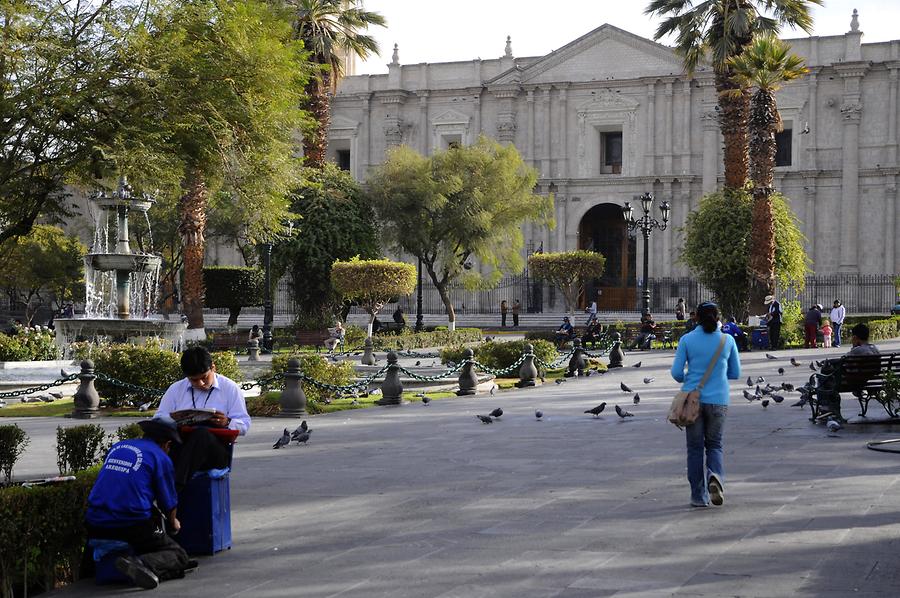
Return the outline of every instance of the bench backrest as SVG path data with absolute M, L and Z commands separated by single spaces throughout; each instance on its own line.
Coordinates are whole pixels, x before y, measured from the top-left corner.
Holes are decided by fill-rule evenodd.
M 887 372 L 892 372 L 900 377 L 900 353 L 887 353 L 879 355 L 847 355 L 840 359 L 838 391 L 845 390 L 876 390 L 884 387 L 884 378 Z

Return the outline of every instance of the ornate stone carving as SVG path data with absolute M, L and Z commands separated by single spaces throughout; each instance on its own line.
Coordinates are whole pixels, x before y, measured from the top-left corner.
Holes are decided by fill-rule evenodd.
M 402 141 L 402 130 L 399 119 L 394 122 L 386 123 L 384 127 L 385 142 L 388 147 L 393 147 L 401 145 Z
M 500 143 L 514 142 L 517 129 L 514 114 L 507 114 L 505 120 L 498 122 L 497 127 L 497 138 Z
M 859 121 L 861 117 L 861 113 L 863 108 L 861 103 L 857 102 L 847 102 L 842 105 L 840 109 L 842 117 L 845 121 Z

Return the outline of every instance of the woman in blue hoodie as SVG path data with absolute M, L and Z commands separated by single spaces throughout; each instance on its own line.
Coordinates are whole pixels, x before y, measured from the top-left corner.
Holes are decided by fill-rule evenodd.
M 729 401 L 729 380 L 740 379 L 741 372 L 737 346 L 732 336 L 719 331 L 719 313 L 715 303 L 705 302 L 698 306 L 696 314 L 698 327 L 680 339 L 671 371 L 672 377 L 682 384 L 682 391 L 689 391 L 697 388 L 715 354 L 719 353 L 710 375 L 700 392 L 700 414 L 695 423 L 686 427 L 688 479 L 691 487 L 691 506 L 706 507 L 711 503 L 717 506 L 724 504 L 723 432 Z

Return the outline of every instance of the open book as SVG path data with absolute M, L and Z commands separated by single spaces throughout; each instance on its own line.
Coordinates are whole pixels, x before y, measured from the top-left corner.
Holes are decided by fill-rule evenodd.
M 179 426 L 190 425 L 202 425 L 209 421 L 215 414 L 217 410 L 213 408 L 192 408 L 171 412 L 170 416 Z

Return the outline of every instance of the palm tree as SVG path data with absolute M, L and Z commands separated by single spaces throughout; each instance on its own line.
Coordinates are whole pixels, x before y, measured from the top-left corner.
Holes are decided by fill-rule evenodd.
M 666 17 L 657 29 L 654 38 L 658 40 L 670 34 L 676 34 L 676 49 L 683 57 L 685 70 L 691 74 L 705 57 L 710 58 L 714 69 L 720 116 L 720 128 L 724 138 L 725 188 L 740 189 L 746 184 L 748 173 L 748 140 L 747 123 L 749 112 L 749 94 L 735 81 L 729 59 L 739 55 L 757 34 L 777 34 L 783 24 L 811 32 L 812 24 L 810 5 L 822 5 L 824 0 L 651 0 L 644 13 Z
M 304 153 L 306 165 L 318 168 L 324 167 L 327 144 L 327 133 L 330 122 L 329 93 L 333 93 L 343 72 L 343 61 L 345 57 L 354 54 L 363 59 L 378 52 L 378 45 L 374 37 L 360 32 L 371 26 L 386 26 L 386 21 L 382 15 L 359 8 L 360 0 L 288 0 L 295 13 L 295 24 L 296 34 L 310 54 L 310 61 L 320 66 L 307 85 L 307 108 L 315 122 L 314 129 L 304 134 Z
M 742 88 L 755 88 L 751 101 L 748 129 L 749 134 L 750 177 L 753 187 L 753 200 L 751 226 L 751 244 L 749 260 L 749 271 L 751 284 L 750 303 L 752 312 L 762 307 L 764 295 L 775 294 L 775 232 L 771 198 L 774 188 L 774 175 L 776 148 L 776 133 L 782 129 L 782 122 L 778 111 L 775 93 L 783 83 L 800 78 L 809 71 L 803 65 L 803 59 L 791 53 L 791 47 L 771 34 L 754 39 L 741 55 L 729 60 L 729 65 L 733 72 L 736 83 Z

